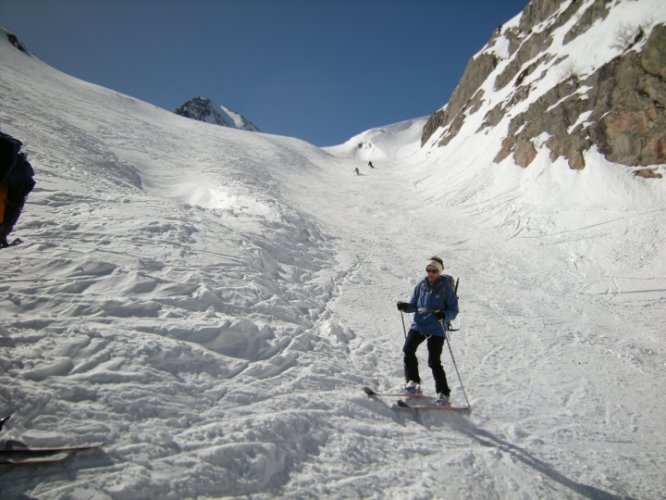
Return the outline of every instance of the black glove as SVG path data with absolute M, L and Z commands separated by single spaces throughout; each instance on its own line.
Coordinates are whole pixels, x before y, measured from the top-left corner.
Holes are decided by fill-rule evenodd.
M 400 311 L 406 311 L 408 305 L 409 304 L 401 301 L 398 301 L 397 304 L 397 309 Z
M 436 317 L 439 321 L 445 321 L 446 319 L 446 314 L 445 312 L 440 310 L 441 311 L 437 311 L 434 313 Z

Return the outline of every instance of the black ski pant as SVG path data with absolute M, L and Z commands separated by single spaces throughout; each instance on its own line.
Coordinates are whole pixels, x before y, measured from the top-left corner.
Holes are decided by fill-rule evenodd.
M 450 389 L 447 382 L 446 375 L 441 362 L 441 356 L 445 340 L 444 336 L 433 336 L 427 337 L 415 330 L 410 330 L 407 335 L 403 348 L 404 358 L 404 366 L 405 378 L 407 382 L 412 381 L 420 384 L 420 379 L 416 351 L 420 344 L 427 339 L 428 357 L 428 365 L 431 369 L 435 382 L 435 387 L 438 394 L 443 393 L 448 397 L 450 394 Z

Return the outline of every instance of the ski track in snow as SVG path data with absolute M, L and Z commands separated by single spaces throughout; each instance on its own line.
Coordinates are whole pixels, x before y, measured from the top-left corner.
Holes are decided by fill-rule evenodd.
M 408 160 L 411 145 L 387 129 L 368 139 L 377 168 L 369 170 L 363 150 L 355 156 L 338 147 L 323 151 L 294 139 L 235 131 L 192 122 L 118 94 L 70 78 L 18 53 L 2 41 L 0 89 L 2 129 L 23 138 L 36 170 L 38 184 L 15 231 L 26 243 L 0 253 L 4 272 L 0 288 L 0 411 L 15 414 L 3 433 L 40 446 L 104 441 L 103 451 L 82 453 L 55 467 L 0 469 L 0 495 L 4 498 L 209 498 L 232 496 L 259 498 L 659 498 L 666 487 L 664 375 L 664 294 L 663 203 L 592 208 L 581 214 L 573 207 L 524 203 L 522 187 L 490 190 L 487 169 L 434 171 L 433 162 Z M 429 255 L 441 254 L 451 275 L 460 276 L 461 330 L 453 334 L 452 347 L 473 408 L 472 415 L 409 413 L 363 395 L 360 387 L 395 388 L 402 383 L 402 319 L 394 302 L 408 299 Z M 463 399 L 447 350 L 442 354 L 455 401 Z M 433 391 L 424 346 L 419 352 L 424 389 Z

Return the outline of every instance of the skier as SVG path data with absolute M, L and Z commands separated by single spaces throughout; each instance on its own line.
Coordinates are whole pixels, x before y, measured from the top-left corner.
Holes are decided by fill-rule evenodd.
M 7 238 L 13 229 L 20 215 L 28 195 L 32 190 L 35 184 L 33 179 L 34 173 L 25 153 L 20 152 L 22 145 L 20 141 L 0 131 L 0 248 L 8 247 L 9 243 Z
M 371 160 L 370 162 L 369 160 L 368 165 L 370 168 L 375 168 Z
M 358 167 L 354 169 L 356 170 L 354 171 L 357 176 L 360 175 L 360 171 L 359 171 Z
M 444 267 L 443 261 L 440 257 L 432 256 L 426 264 L 426 277 L 417 284 L 409 302 L 397 302 L 397 308 L 402 312 L 415 313 L 413 321 L 407 334 L 403 348 L 404 358 L 404 369 L 406 384 L 404 391 L 411 394 L 417 394 L 421 393 L 419 372 L 416 354 L 417 349 L 422 342 L 427 340 L 428 356 L 428 364 L 433 374 L 437 396 L 436 405 L 449 405 L 450 390 L 441 361 L 441 355 L 446 337 L 444 329 L 449 322 L 455 319 L 458 313 L 458 303 L 452 277 L 442 274 Z

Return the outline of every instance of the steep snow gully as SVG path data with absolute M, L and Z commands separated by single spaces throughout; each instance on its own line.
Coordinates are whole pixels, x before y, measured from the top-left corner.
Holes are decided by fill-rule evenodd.
M 418 137 L 423 119 L 369 131 L 340 146 L 323 150 L 294 139 L 226 129 L 188 120 L 133 99 L 69 77 L 0 41 L 0 122 L 3 130 L 23 139 L 37 172 L 37 184 L 16 232 L 26 243 L 0 252 L 0 412 L 14 415 L 2 434 L 37 446 L 104 442 L 103 449 L 79 454 L 54 467 L 0 468 L 0 497 L 9 498 L 320 498 L 660 498 L 666 488 L 664 328 L 664 187 L 629 175 L 592 154 L 584 171 L 575 173 L 559 163 L 527 170 L 466 162 L 460 150 L 446 158 L 420 151 Z M 447 272 L 460 279 L 461 327 L 451 342 L 473 409 L 472 415 L 412 413 L 366 397 L 360 387 L 397 388 L 402 382 L 403 320 L 394 302 L 407 299 L 433 253 L 445 258 Z M 455 401 L 463 398 L 447 352 L 444 357 Z M 433 390 L 423 348 L 419 354 L 425 389 Z

